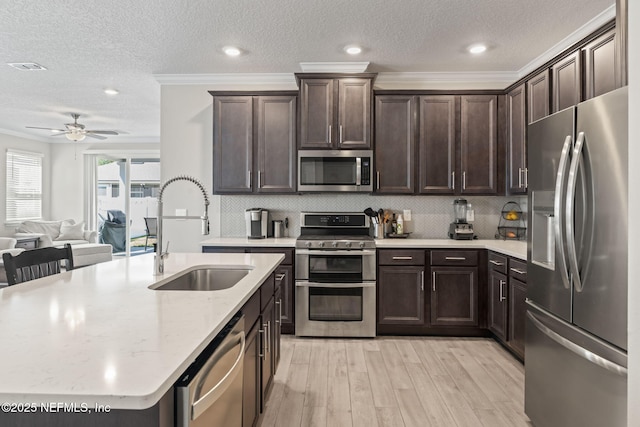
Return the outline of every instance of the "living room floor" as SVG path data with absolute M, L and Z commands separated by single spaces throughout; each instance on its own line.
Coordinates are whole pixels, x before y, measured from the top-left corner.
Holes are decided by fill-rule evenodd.
M 524 366 L 493 340 L 480 338 L 403 337 L 378 337 L 374 339 L 328 339 L 282 336 L 281 359 L 260 425 L 264 427 L 315 426 L 399 426 L 496 427 L 533 426 L 524 413 Z

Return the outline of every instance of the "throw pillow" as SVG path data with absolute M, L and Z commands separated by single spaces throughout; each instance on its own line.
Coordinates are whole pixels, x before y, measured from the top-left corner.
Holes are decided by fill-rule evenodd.
M 84 240 L 84 222 L 77 223 L 79 224 L 74 224 L 62 223 L 60 229 L 60 235 L 54 240 Z

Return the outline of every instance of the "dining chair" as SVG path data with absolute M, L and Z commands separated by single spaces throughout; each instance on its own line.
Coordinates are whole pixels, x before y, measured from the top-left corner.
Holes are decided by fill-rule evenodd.
M 64 261 L 66 270 L 73 270 L 73 258 L 71 244 L 65 244 L 63 248 L 47 247 L 24 251 L 16 255 L 9 253 L 2 254 L 7 277 L 7 282 L 9 286 L 47 276 L 53 275 L 61 272 L 61 262 Z
M 157 218 L 155 217 L 144 217 L 146 228 L 145 248 L 145 252 L 146 252 L 148 245 L 148 239 L 151 238 L 157 238 Z

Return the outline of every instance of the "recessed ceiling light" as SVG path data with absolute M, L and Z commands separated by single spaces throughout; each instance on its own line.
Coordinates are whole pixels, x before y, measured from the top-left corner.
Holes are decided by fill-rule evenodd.
M 358 46 L 354 45 L 348 45 L 350 46 L 346 46 L 344 49 L 348 54 L 352 55 L 356 55 L 362 52 L 362 48 Z
M 468 48 L 469 52 L 473 54 L 479 54 L 485 52 L 487 48 L 485 45 L 481 44 L 475 44 L 477 45 L 473 45 Z
M 115 96 L 115 95 L 119 94 L 119 91 L 115 89 L 109 88 L 108 88 L 104 90 L 104 93 L 111 96 Z
M 224 47 L 223 50 L 224 51 L 226 55 L 231 56 L 233 57 L 238 56 L 241 54 L 241 50 L 238 48 L 231 46 L 226 46 L 228 47 Z

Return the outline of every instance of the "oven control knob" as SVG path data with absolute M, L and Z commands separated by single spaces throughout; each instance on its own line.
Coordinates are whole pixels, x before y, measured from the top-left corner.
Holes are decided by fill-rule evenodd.
M 334 241 L 335 242 L 331 242 L 333 243 L 331 244 L 333 248 L 336 248 L 338 246 L 338 242 Z
M 311 242 L 306 242 L 305 245 L 307 248 L 311 248 L 312 244 Z
M 325 242 L 320 241 L 319 243 L 318 241 L 318 246 L 320 247 L 324 247 L 325 243 Z
M 365 247 L 365 243 L 364 242 L 360 242 L 359 245 L 360 248 L 364 248 Z
M 345 242 L 345 246 L 348 248 L 350 248 L 352 245 L 352 243 L 350 242 Z

